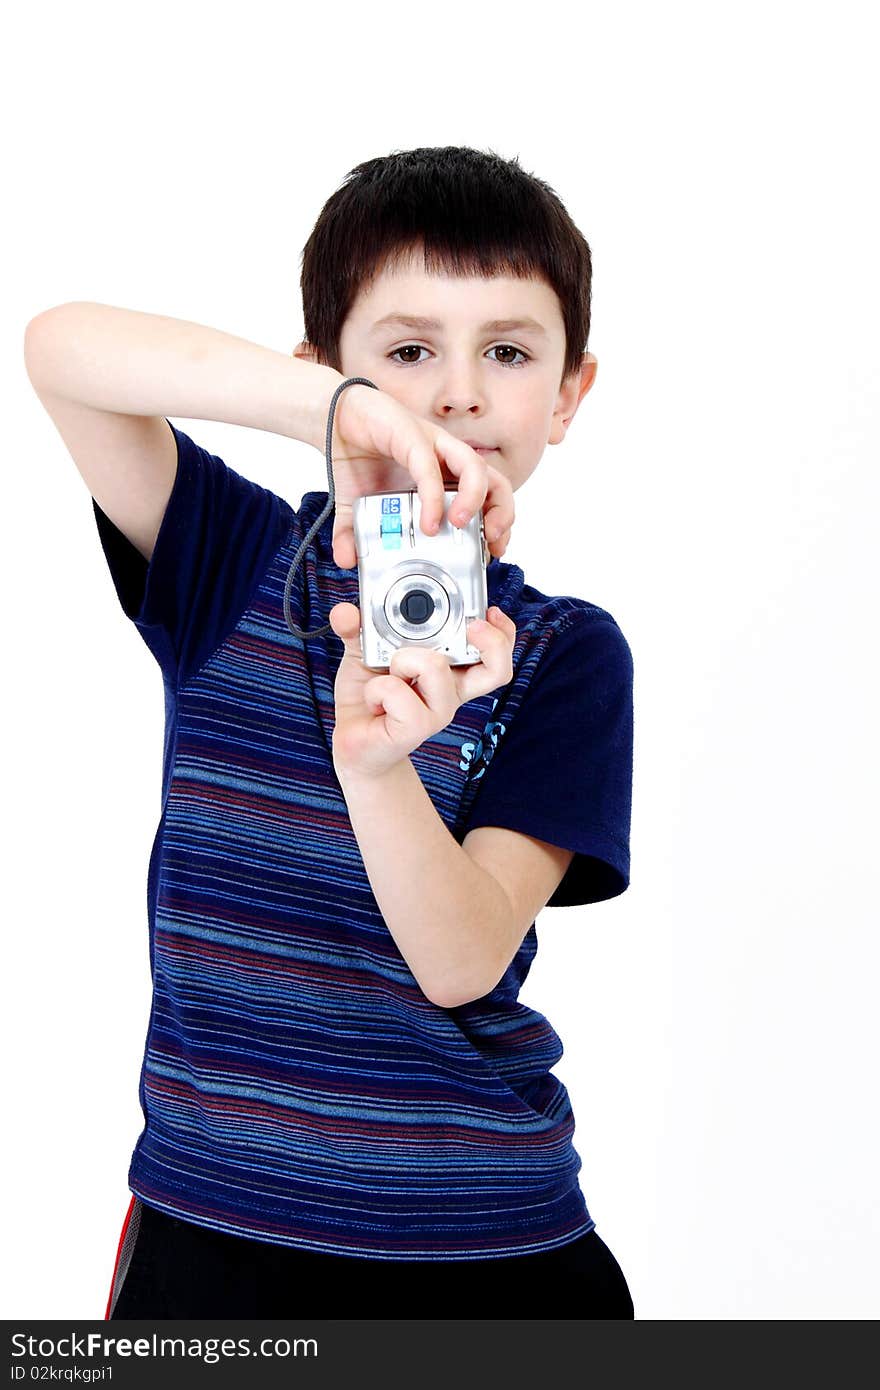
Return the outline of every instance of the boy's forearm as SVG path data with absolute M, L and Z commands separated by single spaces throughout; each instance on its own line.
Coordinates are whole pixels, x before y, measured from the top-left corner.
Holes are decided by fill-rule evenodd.
M 203 324 L 99 303 L 72 301 L 40 313 L 28 324 L 25 336 L 25 361 L 34 386 L 99 409 L 118 413 L 212 420 L 257 428 L 304 441 L 323 451 L 330 398 L 343 376 L 333 369 L 293 357 Z
M 433 804 L 409 757 L 381 777 L 361 780 L 344 775 L 340 780 L 353 828 L 376 901 L 400 951 L 427 997 L 443 1007 L 454 1007 L 491 991 L 506 967 L 508 946 L 513 951 L 513 927 L 508 899 L 496 879 L 473 860 L 449 832 Z

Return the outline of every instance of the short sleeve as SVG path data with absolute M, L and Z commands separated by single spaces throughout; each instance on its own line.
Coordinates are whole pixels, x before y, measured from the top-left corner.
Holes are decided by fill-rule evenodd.
M 465 833 L 478 826 L 493 825 L 511 829 L 576 852 L 548 907 L 600 902 L 620 894 L 629 886 L 633 747 L 633 664 L 629 645 L 613 618 L 577 617 L 556 633 L 540 660 L 518 708 L 499 737 L 470 812 Z
M 178 686 L 196 671 L 235 627 L 285 535 L 293 511 L 283 499 L 243 477 L 168 421 L 177 443 L 178 457 L 176 476 L 149 564 L 92 498 L 96 522 L 104 554 L 124 613 L 132 620 L 165 673 Z

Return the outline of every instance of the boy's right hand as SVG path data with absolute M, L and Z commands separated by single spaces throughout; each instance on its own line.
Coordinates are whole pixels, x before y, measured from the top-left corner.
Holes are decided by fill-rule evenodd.
M 389 394 L 358 383 L 346 388 L 337 399 L 331 444 L 335 499 L 333 554 L 335 563 L 344 570 L 358 565 L 353 523 L 353 504 L 357 497 L 388 490 L 417 488 L 421 504 L 421 529 L 427 534 L 435 534 L 444 515 L 445 483 L 458 481 L 458 494 L 450 500 L 450 522 L 463 526 L 482 509 L 489 552 L 498 557 L 504 554 L 515 516 L 513 493 L 509 480 L 469 446 L 448 431 L 415 414 Z

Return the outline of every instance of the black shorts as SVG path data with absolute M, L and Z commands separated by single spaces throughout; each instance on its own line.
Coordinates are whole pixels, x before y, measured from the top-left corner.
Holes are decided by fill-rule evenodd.
M 469 1260 L 388 1260 L 307 1251 L 216 1231 L 166 1214 L 133 1196 L 122 1234 L 106 1315 L 107 1319 L 150 1318 L 466 1318 L 634 1318 L 633 1303 L 621 1267 L 595 1230 L 551 1251 Z

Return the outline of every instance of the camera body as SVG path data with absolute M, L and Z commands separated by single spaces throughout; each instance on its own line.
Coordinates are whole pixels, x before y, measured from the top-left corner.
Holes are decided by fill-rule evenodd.
M 463 527 L 454 526 L 448 518 L 450 504 L 458 490 L 446 488 L 443 519 L 435 535 L 426 535 L 420 530 L 421 501 L 417 490 L 389 491 L 358 497 L 353 504 L 353 524 L 358 560 L 362 658 L 365 666 L 386 671 L 396 650 L 407 645 L 441 650 L 451 665 L 475 664 L 481 660 L 479 650 L 467 641 L 467 622 L 486 617 L 487 603 L 486 567 L 490 559 L 480 512 Z

